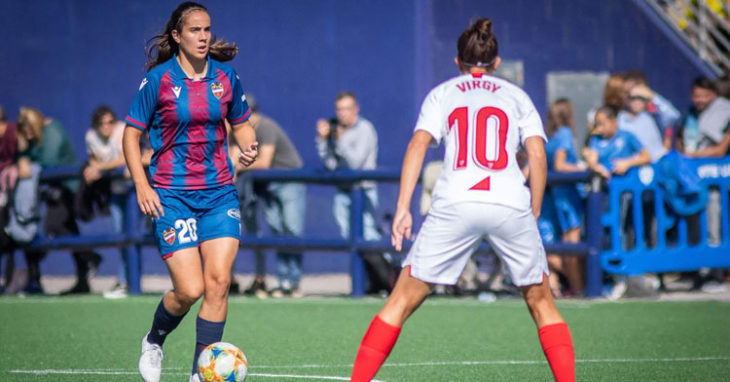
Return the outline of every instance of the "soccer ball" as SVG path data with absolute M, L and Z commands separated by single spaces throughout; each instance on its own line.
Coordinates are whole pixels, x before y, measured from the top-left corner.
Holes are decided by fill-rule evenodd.
M 218 342 L 207 346 L 200 354 L 197 364 L 199 377 L 202 382 L 226 381 L 227 382 L 242 382 L 246 379 L 248 363 L 246 358 L 242 351 L 234 345 L 224 342 Z

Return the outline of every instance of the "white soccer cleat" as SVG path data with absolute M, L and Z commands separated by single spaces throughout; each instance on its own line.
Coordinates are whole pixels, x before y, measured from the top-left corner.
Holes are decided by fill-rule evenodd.
M 189 380 L 189 382 L 201 382 L 201 381 L 198 374 L 196 373 L 197 374 L 192 374 Z
M 145 382 L 159 382 L 161 374 L 163 354 L 161 346 L 147 341 L 147 334 L 142 338 L 141 353 L 139 361 L 139 371 L 142 377 Z

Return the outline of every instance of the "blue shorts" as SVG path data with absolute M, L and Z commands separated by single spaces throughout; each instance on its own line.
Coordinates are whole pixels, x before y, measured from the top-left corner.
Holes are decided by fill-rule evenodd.
M 153 219 L 153 232 L 160 253 L 163 259 L 170 257 L 175 251 L 186 248 L 197 247 L 201 242 L 222 237 L 230 237 L 240 240 L 241 230 L 241 222 L 237 191 L 233 185 L 226 185 L 214 189 L 198 190 L 175 190 L 159 188 L 155 189 L 159 197 L 165 214 L 158 219 Z
M 575 186 L 572 185 L 566 186 L 552 186 L 552 192 L 557 216 L 561 231 L 566 232 L 572 229 L 580 227 L 582 218 L 583 208 L 582 200 Z
M 538 219 L 538 229 L 543 243 L 550 244 L 560 241 L 559 238 L 560 231 L 559 230 L 559 224 L 556 210 L 554 200 L 549 188 L 546 188 L 541 208 L 540 215 Z

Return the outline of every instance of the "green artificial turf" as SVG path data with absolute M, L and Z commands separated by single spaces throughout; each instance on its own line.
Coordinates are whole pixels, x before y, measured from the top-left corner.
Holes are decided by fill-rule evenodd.
M 597 302 L 576 300 L 558 302 L 561 312 L 571 327 L 576 356 L 576 372 L 579 381 L 727 381 L 730 375 L 730 302 Z M 159 296 L 146 296 L 110 301 L 97 296 L 72 298 L 47 297 L 33 298 L 0 297 L 0 381 L 140 381 L 136 368 L 141 338 L 149 327 Z M 395 348 L 376 378 L 385 381 L 550 381 L 551 373 L 542 353 L 534 326 L 522 301 L 517 299 L 486 304 L 473 300 L 432 299 L 426 302 L 407 323 Z M 385 300 L 342 298 L 262 301 L 238 297 L 231 299 L 228 319 L 223 340 L 241 347 L 250 363 L 248 381 L 288 381 L 343 380 L 348 376 L 360 340 L 372 317 Z M 191 364 L 195 321 L 192 313 L 166 341 L 162 381 L 187 381 Z

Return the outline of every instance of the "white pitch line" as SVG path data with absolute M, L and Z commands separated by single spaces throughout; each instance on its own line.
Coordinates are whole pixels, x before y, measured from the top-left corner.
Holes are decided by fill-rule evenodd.
M 10 373 L 22 374 L 45 375 L 137 375 L 138 371 L 125 371 L 103 370 L 73 369 L 54 369 L 32 370 L 17 370 L 10 370 Z M 254 373 L 247 374 L 253 377 L 278 378 L 305 379 L 330 380 L 335 380 L 350 381 L 349 377 L 332 376 L 312 375 L 284 374 Z M 176 372 L 170 373 L 165 371 L 164 375 L 187 375 L 190 373 Z M 373 380 L 375 382 L 383 382 L 385 381 Z
M 381 367 L 405 367 L 428 366 L 458 366 L 481 365 L 508 365 L 512 364 L 516 365 L 525 364 L 544 364 L 547 360 L 491 360 L 489 361 L 438 361 L 416 362 L 386 363 Z M 575 363 L 630 363 L 653 362 L 686 362 L 709 361 L 730 360 L 730 357 L 714 356 L 709 356 L 705 357 L 688 357 L 666 358 L 638 358 L 632 359 L 628 358 L 612 359 L 576 359 Z M 306 365 L 278 366 L 273 365 L 269 366 L 265 365 L 261 365 L 251 366 L 251 368 L 262 369 L 305 369 L 316 368 L 345 367 L 352 367 L 352 364 L 310 364 Z
M 251 376 L 262 377 L 282 378 L 305 379 L 314 379 L 335 380 L 339 380 L 348 381 L 351 379 L 348 377 L 329 376 L 307 375 L 299 375 L 277 374 L 252 373 Z M 377 380 L 373 379 L 372 382 L 385 382 L 383 381 Z
M 544 364 L 546 360 L 494 360 L 490 361 L 442 361 L 399 363 L 385 363 L 382 367 L 406 367 L 429 366 L 458 366 L 481 365 L 523 365 Z M 654 362 L 691 362 L 714 361 L 725 361 L 730 360 L 730 356 L 707 356 L 703 357 L 648 358 L 586 359 L 576 359 L 575 363 L 631 363 Z M 11 373 L 42 375 L 56 375 L 60 374 L 75 375 L 137 375 L 137 370 L 129 371 L 118 369 L 51 369 L 29 370 L 16 369 L 8 371 Z M 250 373 L 250 376 L 272 378 L 311 379 L 332 380 L 349 380 L 349 377 L 310 375 L 288 374 Z M 343 367 L 352 368 L 353 364 L 308 364 L 310 365 L 272 366 L 261 365 L 257 366 L 252 366 L 251 369 L 301 369 Z M 187 372 L 163 372 L 163 374 L 174 375 L 187 375 Z
M 47 375 L 109 375 L 127 375 L 138 374 L 131 371 L 96 370 L 82 369 L 54 369 L 32 370 L 25 370 L 16 369 L 8 371 L 11 373 L 22 374 Z M 165 374 L 180 374 L 178 373 L 162 373 Z

